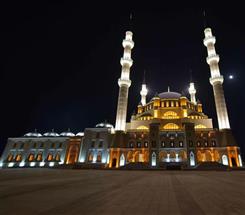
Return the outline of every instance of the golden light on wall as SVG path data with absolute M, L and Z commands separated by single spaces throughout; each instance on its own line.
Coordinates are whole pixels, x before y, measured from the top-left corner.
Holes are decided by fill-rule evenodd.
M 183 109 L 183 117 L 187 117 L 187 109 Z
M 158 118 L 158 111 L 156 110 L 154 110 L 154 118 Z
M 137 130 L 146 130 L 150 129 L 146 126 L 142 125 L 138 127 L 137 126 Z
M 165 119 L 175 119 L 179 118 L 179 117 L 176 112 L 172 111 L 168 111 L 164 113 L 162 118 Z
M 163 129 L 168 130 L 175 130 L 179 129 L 179 126 L 177 124 L 173 123 L 169 123 L 165 125 L 164 124 Z
M 201 124 L 199 124 L 195 126 L 195 129 L 203 129 L 207 128 L 207 127 Z

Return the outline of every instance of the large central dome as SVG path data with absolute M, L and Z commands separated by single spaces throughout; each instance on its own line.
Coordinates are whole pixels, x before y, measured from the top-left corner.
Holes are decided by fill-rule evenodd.
M 163 92 L 157 95 L 162 99 L 179 99 L 181 96 L 181 94 L 176 92 Z

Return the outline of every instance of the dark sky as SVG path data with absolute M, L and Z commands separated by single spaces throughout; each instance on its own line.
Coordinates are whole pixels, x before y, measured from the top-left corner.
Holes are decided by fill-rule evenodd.
M 140 99 L 139 95 L 144 68 L 147 72 L 146 77 L 147 85 L 150 90 L 148 100 L 156 93 L 166 91 L 169 85 L 172 91 L 186 92 L 190 77 L 188 69 L 192 69 L 197 91 L 197 96 L 203 104 L 204 113 L 213 118 L 214 127 L 217 123 L 212 88 L 209 82 L 210 71 L 206 61 L 206 49 L 202 43 L 204 30 L 202 12 L 204 8 L 200 5 L 153 5 L 153 3 L 134 5 L 128 1 L 129 7 L 118 1 L 117 5 L 92 3 L 87 6 L 84 1 L 73 3 L 71 1 L 55 3 L 38 2 L 32 3 L 13 3 L 1 6 L 1 65 L 0 72 L 1 113 L 0 153 L 8 137 L 17 137 L 35 129 L 42 133 L 49 131 L 54 128 L 56 132 L 61 132 L 69 128 L 76 133 L 94 125 L 106 119 L 114 125 L 115 120 L 118 90 L 117 80 L 121 73 L 120 58 L 124 52 L 121 43 L 129 26 L 129 14 L 133 11 L 133 21 L 131 28 L 134 34 L 135 47 L 132 52 L 134 63 L 131 70 L 131 77 L 132 83 L 129 93 L 128 118 L 135 109 Z M 231 125 L 238 143 L 245 152 L 243 133 L 245 101 L 244 94 L 245 67 L 244 60 L 245 42 L 244 13 L 242 5 L 216 5 L 212 3 L 212 7 L 205 7 L 207 15 L 207 21 L 217 39 L 216 50 L 221 57 L 220 69 L 225 78 L 224 87 Z M 233 81 L 227 78 L 229 74 L 235 75 Z

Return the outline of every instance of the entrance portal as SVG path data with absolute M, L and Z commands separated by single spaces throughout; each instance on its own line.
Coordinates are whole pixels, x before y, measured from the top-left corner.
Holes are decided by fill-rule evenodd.
M 233 157 L 231 158 L 232 166 L 233 167 L 237 167 L 236 159 Z
M 112 167 L 116 167 L 117 159 L 115 158 L 113 158 L 112 163 Z

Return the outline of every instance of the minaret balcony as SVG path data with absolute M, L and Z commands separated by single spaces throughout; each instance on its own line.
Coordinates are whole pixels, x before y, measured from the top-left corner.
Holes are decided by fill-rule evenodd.
M 213 36 L 209 36 L 209 37 L 204 38 L 203 42 L 206 47 L 208 47 L 206 46 L 210 43 L 215 44 L 216 40 L 217 39 Z
M 124 39 L 122 43 L 122 44 L 124 48 L 126 47 L 130 47 L 128 48 L 133 49 L 134 45 L 134 42 L 131 40 Z
M 206 60 L 209 65 L 210 65 L 211 62 L 214 61 L 218 63 L 220 59 L 219 56 L 220 55 L 211 55 L 207 57 Z
M 127 65 L 130 67 L 132 66 L 133 62 L 133 60 L 128 58 L 121 58 L 120 63 L 122 66 Z
M 216 77 L 211 77 L 209 80 L 212 86 L 213 85 L 216 83 L 221 83 L 222 84 L 224 80 L 223 76 L 221 75 Z
M 120 88 L 122 85 L 126 85 L 128 87 L 132 86 L 131 85 L 131 80 L 125 79 L 118 79 L 118 84 Z

